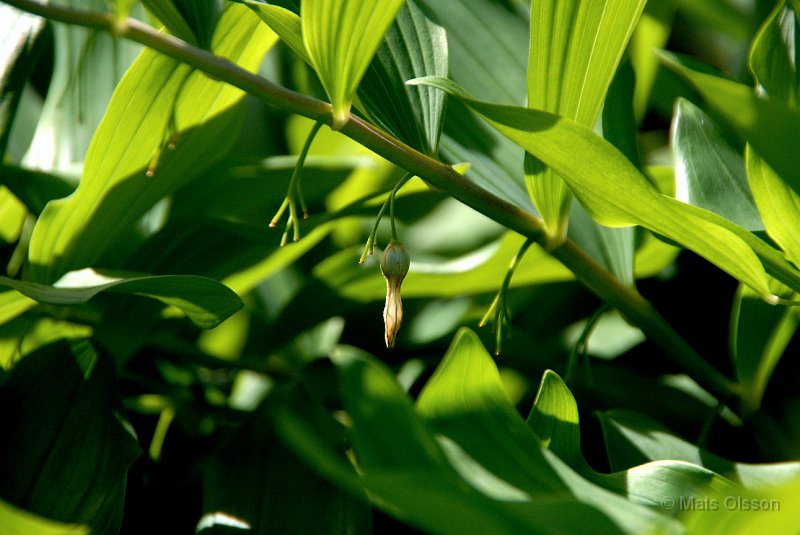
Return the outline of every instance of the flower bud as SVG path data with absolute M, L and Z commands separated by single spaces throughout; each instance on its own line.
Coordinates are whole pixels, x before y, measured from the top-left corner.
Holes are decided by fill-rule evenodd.
M 401 284 L 409 270 L 410 262 L 409 255 L 398 241 L 392 239 L 383 253 L 380 265 L 387 284 L 386 304 L 384 309 L 385 341 L 388 348 L 394 348 L 396 336 L 402 323 L 402 302 L 400 292 Z

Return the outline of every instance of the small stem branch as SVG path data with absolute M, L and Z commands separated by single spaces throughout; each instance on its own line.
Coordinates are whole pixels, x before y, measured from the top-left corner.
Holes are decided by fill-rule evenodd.
M 191 66 L 213 78 L 231 84 L 265 102 L 289 112 L 327 123 L 331 121 L 331 105 L 277 85 L 240 67 L 228 60 L 198 48 L 170 35 L 159 32 L 148 25 L 130 18 L 120 25 L 111 13 L 72 9 L 33 0 L 2 0 L 7 4 L 52 20 L 107 31 L 115 35 L 132 40 Z M 477 186 L 448 166 L 419 152 L 358 117 L 352 114 L 340 132 L 486 216 L 538 243 L 546 243 L 543 222 L 533 215 Z M 636 324 L 690 374 L 712 392 L 725 398 L 738 392 L 738 387 L 710 365 L 688 345 L 638 292 L 623 284 L 571 241 L 567 240 L 563 245 L 551 251 L 586 286 Z

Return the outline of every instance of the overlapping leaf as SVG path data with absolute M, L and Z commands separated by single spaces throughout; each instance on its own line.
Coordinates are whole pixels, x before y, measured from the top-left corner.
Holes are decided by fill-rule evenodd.
M 139 454 L 138 443 L 119 418 L 119 401 L 115 398 L 116 382 L 113 363 L 98 356 L 87 340 L 68 344 L 64 342 L 43 347 L 16 364 L 0 386 L 0 400 L 6 409 L 0 417 L 5 439 L 0 446 L 0 470 L 3 474 L 3 498 L 27 510 L 54 520 L 89 525 L 93 533 L 104 534 L 118 533 L 121 525 L 128 467 Z
M 713 75 L 702 73 L 684 66 L 676 56 L 666 52 L 660 52 L 661 61 L 668 67 L 690 83 L 700 94 L 713 111 L 740 134 L 795 192 L 800 191 L 800 164 L 795 156 L 795 141 L 800 135 L 800 111 L 777 99 L 761 99 L 749 87 Z
M 404 0 L 308 0 L 302 3 L 301 20 L 303 38 L 307 52 L 323 86 L 326 90 L 333 106 L 333 128 L 338 129 L 347 122 L 353 98 L 362 77 Z
M 496 128 L 558 172 L 570 186 L 594 219 L 608 226 L 624 226 L 637 224 L 670 238 L 703 256 L 754 289 L 765 299 L 775 300 L 768 286 L 766 274 L 759 258 L 741 237 L 717 222 L 720 218 L 660 194 L 636 168 L 610 144 L 595 134 L 591 130 L 565 118 L 539 111 L 491 104 L 474 100 L 452 81 L 440 79 L 424 79 L 414 82 L 435 85 L 458 97 L 479 113 Z M 581 158 L 574 158 L 575 153 L 581 154 Z
M 531 5 L 530 50 L 528 64 L 528 107 L 555 113 L 572 119 L 585 126 L 593 126 L 624 50 L 645 4 L 645 0 L 606 0 L 593 2 L 534 0 Z M 552 243 L 557 244 L 566 237 L 571 194 L 569 188 L 550 169 L 528 153 L 525 162 L 528 190 L 545 224 Z
M 99 293 L 105 291 L 120 292 L 148 296 L 180 309 L 197 325 L 204 328 L 212 328 L 241 308 L 242 302 L 234 292 L 217 281 L 203 277 L 184 275 L 118 277 L 105 275 L 90 269 L 86 269 L 68 273 L 53 285 L 47 285 L 13 279 L 6 277 L 0 277 L 0 286 L 9 287 L 39 302 L 62 305 L 68 305 L 86 302 Z M 25 306 L 23 302 L 16 306 Z
M 721 133 L 705 113 L 685 99 L 679 99 L 676 104 L 671 134 L 675 165 L 676 195 L 677 199 L 713 212 L 749 230 L 764 230 L 763 226 L 748 186 L 742 156 L 728 145 Z
M 114 244 L 130 245 L 137 220 L 160 199 L 189 181 L 206 165 L 221 154 L 233 138 L 216 134 L 236 124 L 241 109 L 230 110 L 243 96 L 242 91 L 213 80 L 149 49 L 143 53 L 120 84 L 87 154 L 83 177 L 77 191 L 68 198 L 50 203 L 42 214 L 33 232 L 29 254 L 31 277 L 38 282 L 51 282 L 70 270 L 94 265 Z M 264 53 L 275 41 L 275 37 L 243 6 L 231 5 L 224 13 L 219 23 L 213 47 L 214 51 L 252 70 L 256 68 Z M 173 111 L 177 129 L 182 130 L 175 151 L 168 150 L 164 139 L 169 125 Z M 160 152 L 164 151 L 152 177 L 146 175 L 145 169 Z
M 749 59 L 750 67 L 760 88 L 771 98 L 785 103 L 796 110 L 800 102 L 800 80 L 797 73 L 795 58 L 797 46 L 797 20 L 795 12 L 781 3 L 776 6 L 771 16 L 765 23 L 753 43 Z M 785 252 L 788 258 L 796 265 L 800 265 L 800 236 L 796 231 L 800 222 L 800 194 L 783 180 L 752 146 L 748 146 L 745 155 L 749 183 L 768 233 Z
M 744 412 L 750 414 L 760 407 L 762 397 L 774 369 L 787 347 L 797 329 L 800 319 L 793 309 L 785 307 L 773 307 L 763 302 L 748 287 L 740 287 L 734 303 L 731 321 L 731 338 L 730 351 L 733 358 L 737 377 L 742 389 L 741 394 Z
M 548 370 L 544 374 L 534 406 L 528 418 L 528 422 L 544 445 L 554 452 L 587 479 L 627 496 L 634 501 L 663 508 L 665 498 L 670 497 L 675 500 L 692 496 L 700 496 L 713 489 L 732 488 L 732 484 L 715 473 L 698 465 L 679 460 L 658 460 L 609 474 L 598 473 L 591 468 L 584 458 L 580 448 L 580 436 L 578 407 L 570 391 L 558 375 Z

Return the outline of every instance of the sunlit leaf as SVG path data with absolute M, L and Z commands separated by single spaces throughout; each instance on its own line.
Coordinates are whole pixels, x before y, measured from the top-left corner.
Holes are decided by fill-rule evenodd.
M 800 81 L 797 76 L 795 61 L 797 42 L 797 20 L 794 11 L 778 4 L 772 15 L 765 23 L 753 43 L 749 58 L 750 67 L 760 87 L 771 98 L 785 102 L 795 110 L 800 102 Z M 784 181 L 753 147 L 748 145 L 745 154 L 748 180 L 768 233 L 785 252 L 788 258 L 796 265 L 800 265 L 800 237 L 796 231 L 800 222 L 800 194 Z
M 252 0 L 243 0 L 242 2 L 254 11 L 296 54 L 308 64 L 312 63 L 307 51 L 303 40 L 302 25 L 300 16 L 286 8 L 279 6 Z
M 0 277 L 0 285 L 10 287 L 39 302 L 62 305 L 70 305 L 86 302 L 100 292 L 107 291 L 127 293 L 148 296 L 180 309 L 199 326 L 205 328 L 212 328 L 242 307 L 242 302 L 234 292 L 220 283 L 208 278 L 188 275 L 142 276 L 118 276 L 100 273 L 90 269 L 85 269 L 68 273 L 52 285 L 47 285 L 13 279 L 6 277 Z
M 241 107 L 229 110 L 242 99 L 243 93 L 229 85 L 215 81 L 149 49 L 143 53 L 121 82 L 90 148 L 80 186 L 72 196 L 49 204 L 38 221 L 32 236 L 29 255 L 31 277 L 38 282 L 51 282 L 68 271 L 94 265 L 113 246 L 123 247 L 135 242 L 135 225 L 138 219 L 159 200 L 193 178 L 204 167 L 220 156 L 233 138 L 218 134 L 238 123 L 242 111 Z M 213 46 L 215 52 L 239 63 L 246 68 L 255 69 L 266 51 L 275 41 L 275 36 L 244 6 L 230 5 L 221 18 Z M 174 150 L 169 150 L 165 138 L 179 133 L 168 129 L 174 113 L 175 126 L 181 131 Z M 153 167 L 153 176 L 146 176 L 148 165 Z
M 351 104 L 357 88 L 385 33 L 394 19 L 397 12 L 403 4 L 403 0 L 307 0 L 302 4 L 301 17 L 303 37 L 311 61 L 333 105 L 333 128 L 338 129 L 348 121 Z
M 716 222 L 712 215 L 660 194 L 636 168 L 610 144 L 595 134 L 591 130 L 565 118 L 539 111 L 490 104 L 474 100 L 452 81 L 439 79 L 424 79 L 416 82 L 435 85 L 457 96 L 487 119 L 492 125 L 553 168 L 561 175 L 594 218 L 605 225 L 622 226 L 637 224 L 668 237 L 703 256 L 735 277 L 751 286 L 765 299 L 775 300 L 768 286 L 766 274 L 759 258 L 743 239 Z M 575 153 L 581 154 L 581 158 L 574 158 Z
M 721 133 L 705 113 L 687 100 L 679 99 L 676 104 L 672 127 L 671 140 L 675 161 L 676 199 L 708 210 L 724 217 L 748 230 L 763 230 L 763 226 L 748 186 L 741 154 L 728 145 Z
M 676 56 L 662 51 L 659 56 L 664 64 L 683 78 L 699 91 L 704 100 L 716 113 L 715 118 L 720 118 L 733 127 L 772 168 L 797 192 L 800 188 L 800 164 L 794 156 L 795 146 L 794 142 L 800 135 L 800 110 L 790 107 L 780 100 L 759 98 L 754 91 L 746 86 L 713 75 L 702 73 L 684 66 Z
M 0 499 L 0 525 L 3 529 L 6 535 L 89 535 L 90 531 L 88 526 L 64 524 L 47 519 L 20 509 Z
M 534 0 L 531 5 L 530 51 L 528 63 L 528 107 L 562 115 L 588 127 L 594 125 L 619 62 L 645 3 L 645 0 L 604 0 L 595 2 Z M 568 186 L 549 168 L 528 153 L 525 162 L 526 178 L 529 192 L 545 223 L 550 239 L 554 245 L 563 240 L 566 234 L 571 195 Z
M 746 488 L 781 485 L 800 476 L 800 463 L 793 462 L 757 464 L 733 462 L 723 458 L 684 440 L 659 423 L 639 413 L 625 410 L 614 410 L 600 414 L 600 419 L 612 469 L 621 470 L 637 464 L 668 459 L 679 460 L 705 467 L 728 478 Z
M 548 370 L 544 374 L 535 403 L 528 418 L 528 423 L 540 439 L 543 445 L 555 453 L 582 475 L 597 484 L 625 495 L 635 502 L 663 508 L 665 498 L 670 497 L 676 500 L 685 497 L 702 495 L 710 489 L 731 488 L 731 483 L 701 466 L 678 460 L 656 461 L 639 465 L 626 470 L 607 474 L 597 472 L 586 462 L 581 450 L 578 406 L 569 389 L 558 375 Z M 665 511 L 669 514 L 674 512 L 668 506 Z

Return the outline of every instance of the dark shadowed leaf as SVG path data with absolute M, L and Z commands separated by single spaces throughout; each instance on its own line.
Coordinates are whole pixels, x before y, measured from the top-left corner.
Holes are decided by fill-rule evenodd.
M 139 453 L 137 442 L 121 420 L 120 403 L 116 396 L 116 380 L 113 364 L 95 353 L 88 341 L 48 345 L 27 356 L 14 366 L 0 386 L 0 403 L 5 409 L 0 417 L 4 438 L 0 447 L 0 471 L 3 475 L 3 498 L 24 509 L 57 521 L 89 524 L 94 534 L 118 534 L 122 517 L 128 467 Z

